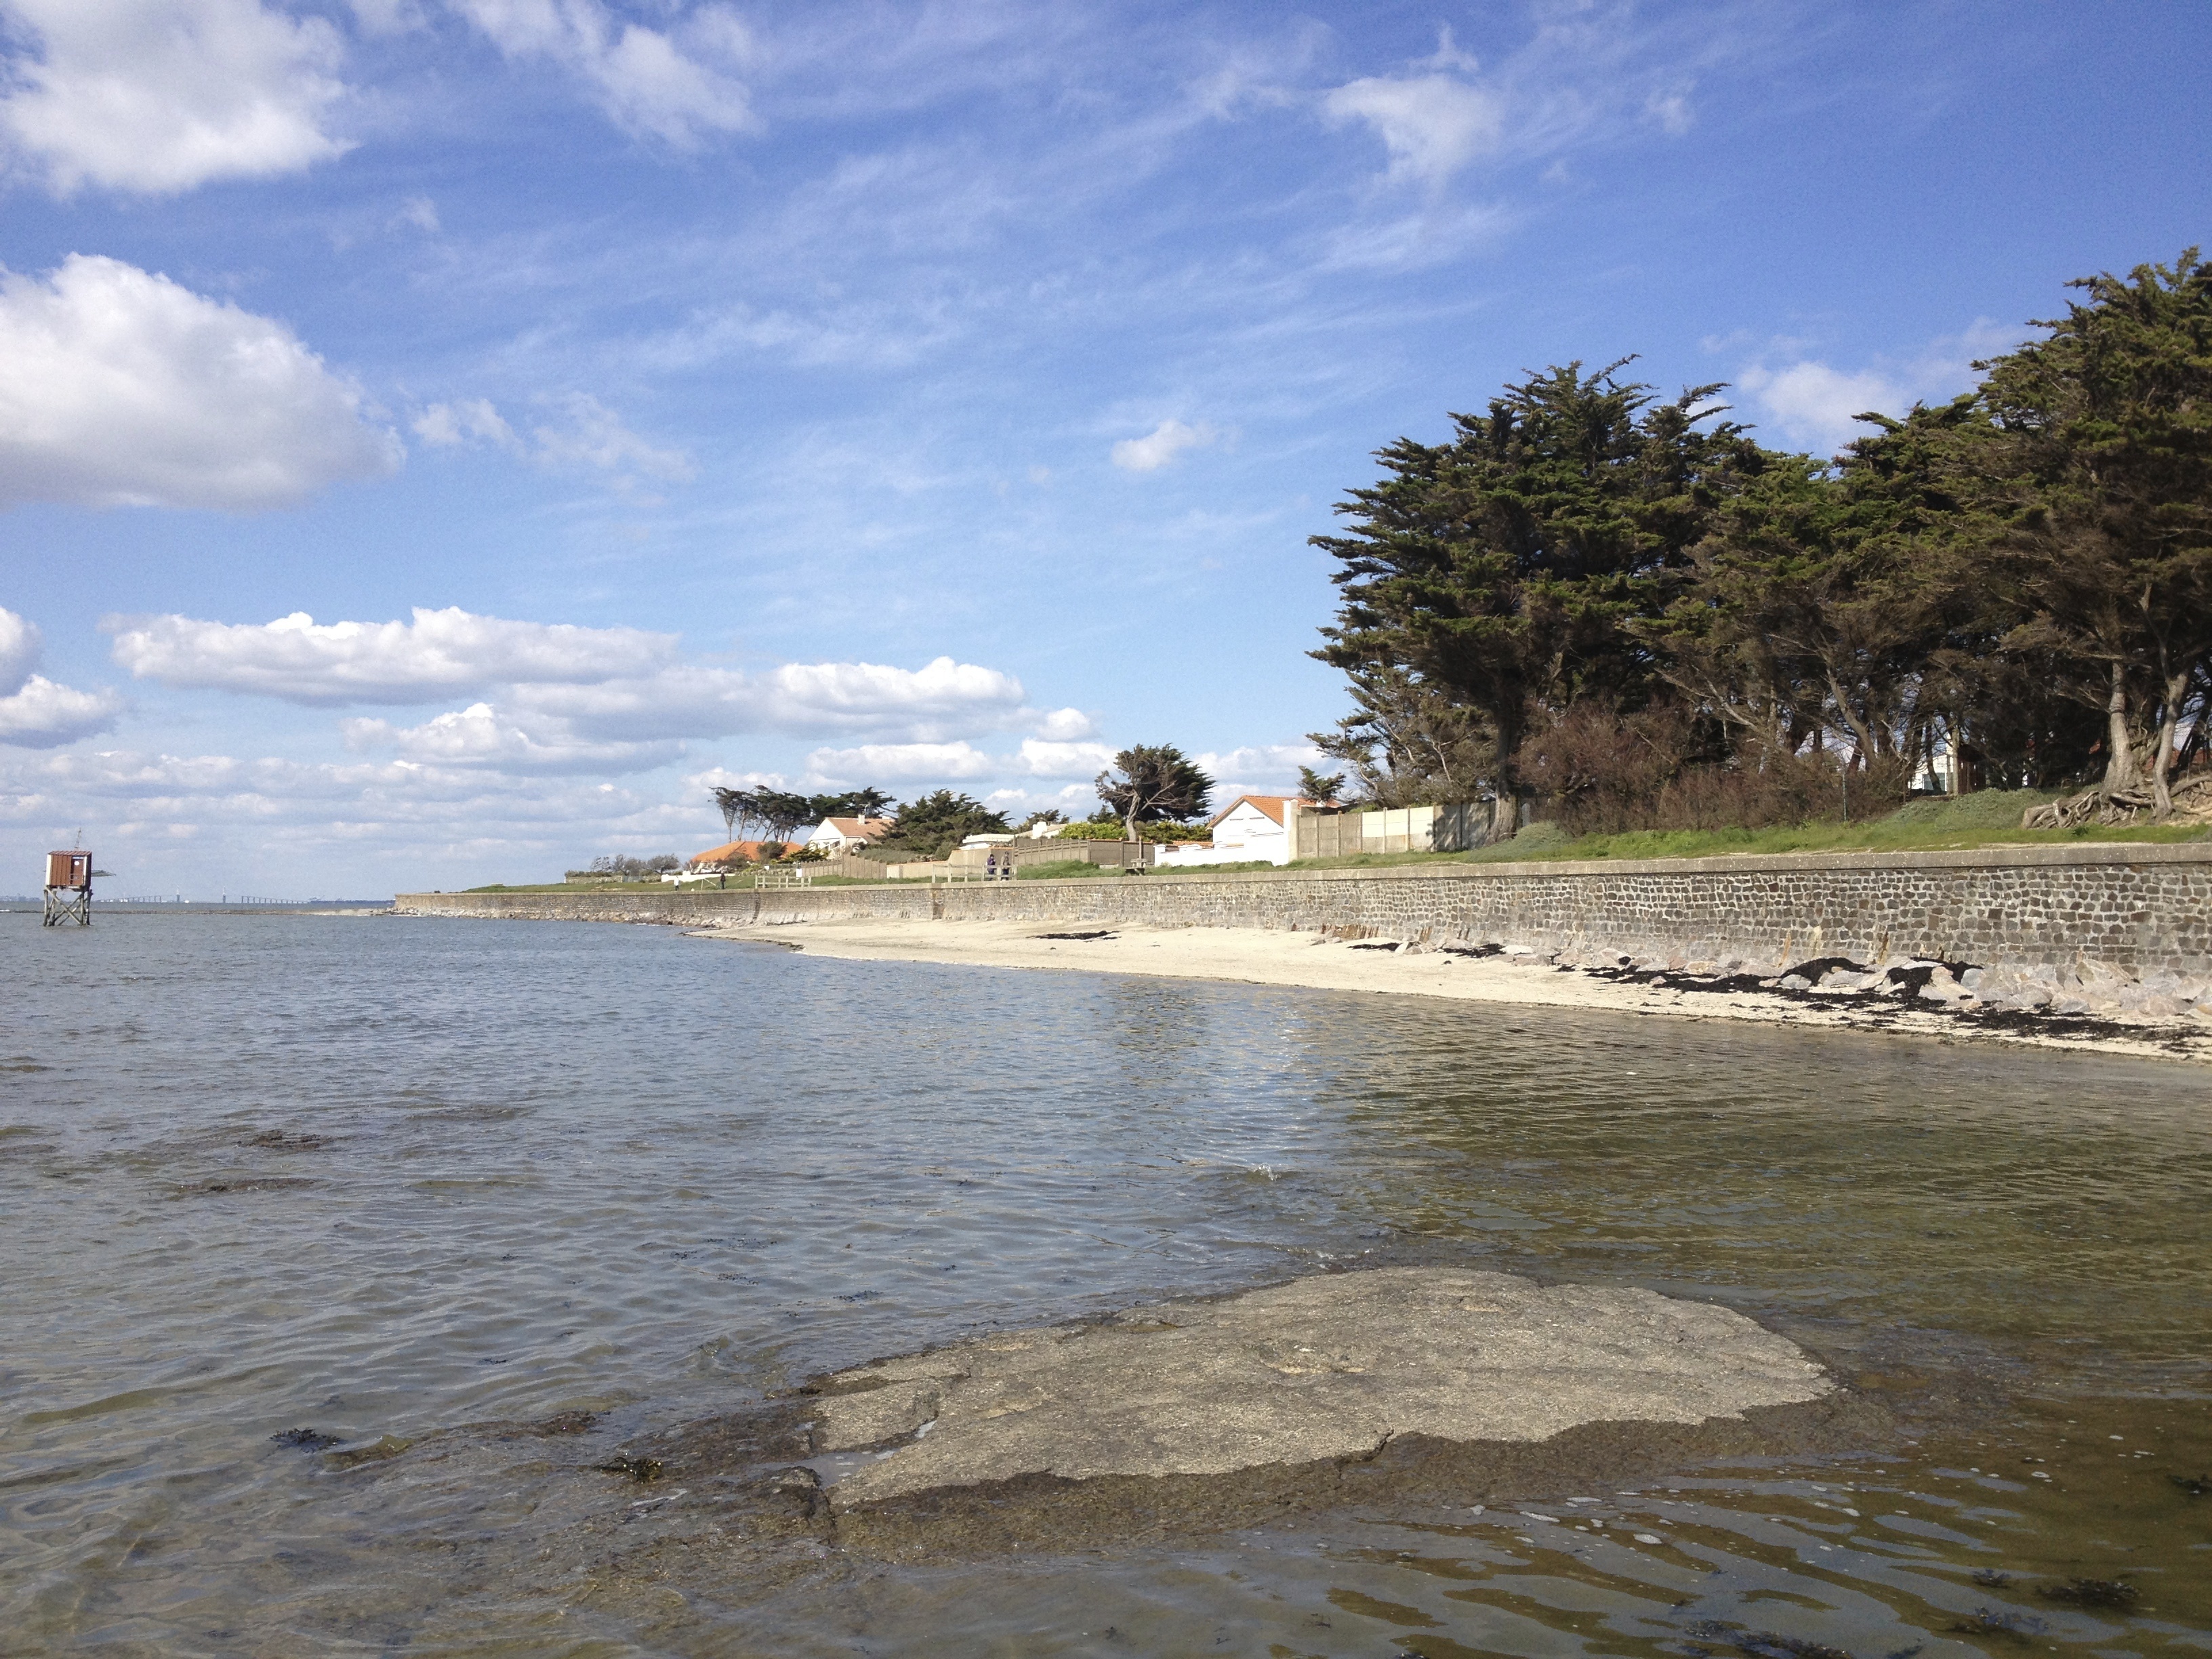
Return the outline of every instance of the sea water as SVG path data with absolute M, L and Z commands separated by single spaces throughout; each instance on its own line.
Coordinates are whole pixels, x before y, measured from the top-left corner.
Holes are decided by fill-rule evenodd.
M 2212 1079 L 2189 1065 L 1907 1039 L 1118 976 L 840 962 L 642 927 L 351 916 L 108 914 L 87 930 L 0 923 L 0 1652 L 15 1655 L 1099 1653 L 1361 1654 L 2174 1652 L 2212 1650 Z M 639 1487 L 596 1466 L 624 1443 L 775 1395 L 822 1370 L 1002 1328 L 1404 1259 L 1446 1261 L 1716 1300 L 1792 1335 L 1868 1397 L 1895 1397 L 1917 1427 L 1820 1459 L 1752 1461 L 1496 1507 L 1380 1503 L 1280 1525 L 979 1561 L 853 1563 L 830 1546 L 771 1582 L 659 1571 L 647 1541 L 708 1496 Z M 587 1435 L 515 1443 L 451 1431 L 580 1414 Z M 2126 1587 L 2101 1602 L 2068 1593 L 2075 1579 Z

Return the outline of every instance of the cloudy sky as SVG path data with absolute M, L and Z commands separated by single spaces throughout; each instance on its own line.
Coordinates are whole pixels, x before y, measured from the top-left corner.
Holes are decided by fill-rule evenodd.
M 710 783 L 960 787 L 1013 808 L 1091 805 L 1088 781 L 1120 744 L 1174 741 L 1236 788 L 1280 787 L 1343 705 L 1333 674 L 1304 656 L 1332 606 L 1324 560 L 1304 544 L 1394 435 L 1431 437 L 1523 368 L 1628 356 L 1662 387 L 1723 380 L 1766 439 L 1831 453 L 1858 411 L 1950 394 L 2084 273 L 2166 258 L 2212 234 L 2203 67 L 2212 58 L 2212 10 L 2183 4 L 1342 4 L 750 3 L 748 0 L 0 0 L 0 893 L 34 888 L 38 853 L 82 832 L 120 893 L 360 895 L 550 877 L 600 852 L 693 852 L 721 838 Z

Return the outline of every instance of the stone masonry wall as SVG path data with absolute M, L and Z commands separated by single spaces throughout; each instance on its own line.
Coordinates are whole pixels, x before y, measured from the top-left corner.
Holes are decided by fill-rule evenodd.
M 2107 844 L 1914 854 L 1789 855 L 1647 862 L 1459 864 L 955 884 L 645 894 L 403 895 L 401 914 L 767 927 L 843 919 L 1000 920 L 1066 926 L 1134 924 L 1328 928 L 1397 937 L 1494 941 L 1584 955 L 1601 947 L 1630 954 L 1775 963 L 1832 955 L 1872 962 L 1916 957 L 1977 963 L 2069 968 L 2099 961 L 2130 974 L 2212 971 L 2212 846 Z

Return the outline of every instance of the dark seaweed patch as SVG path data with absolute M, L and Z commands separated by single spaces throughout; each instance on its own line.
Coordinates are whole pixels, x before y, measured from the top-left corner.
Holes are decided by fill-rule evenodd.
M 319 1185 L 317 1181 L 302 1177 L 254 1176 L 251 1177 L 215 1179 L 179 1186 L 171 1195 L 175 1199 L 301 1188 Z
M 2122 1580 L 2106 1580 L 2087 1577 L 2071 1577 L 2060 1583 L 2039 1586 L 2039 1592 L 2045 1598 L 2080 1607 L 2108 1610 L 2129 1607 L 2136 1602 L 2141 1594 L 2136 1587 Z
M 1829 973 L 1839 970 L 1862 974 L 1871 971 L 1870 968 L 1845 957 L 1829 957 L 1808 961 L 1786 969 L 1780 977 L 1799 976 L 1815 987 Z
M 1703 1620 L 1686 1626 L 1686 1634 L 1698 1640 L 1725 1644 L 1760 1659 L 1854 1659 L 1848 1650 L 1769 1631 L 1740 1632 L 1717 1620 Z
M 2044 1621 L 2029 1615 L 1978 1606 L 1969 1614 L 1948 1626 L 1952 1632 L 1973 1635 L 2004 1637 L 2024 1643 L 2032 1636 L 2044 1633 L 2046 1628 Z

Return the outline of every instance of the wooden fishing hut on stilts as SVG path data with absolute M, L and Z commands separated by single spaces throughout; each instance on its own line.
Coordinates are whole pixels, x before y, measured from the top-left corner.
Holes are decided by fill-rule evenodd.
M 49 852 L 44 896 L 43 927 L 57 927 L 73 920 L 84 927 L 91 923 L 93 859 L 91 853 L 78 850 Z

